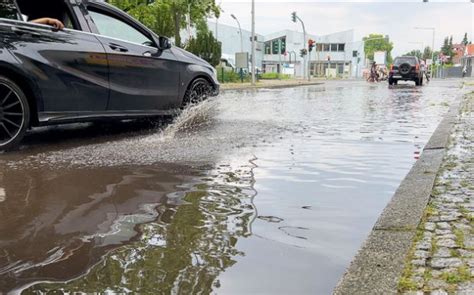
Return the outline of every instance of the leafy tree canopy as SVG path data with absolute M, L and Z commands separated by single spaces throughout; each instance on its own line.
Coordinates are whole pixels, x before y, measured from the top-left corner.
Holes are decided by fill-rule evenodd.
M 162 36 L 174 36 L 176 45 L 181 46 L 180 30 L 190 22 L 192 26 L 196 26 L 196 24 L 204 22 L 209 17 L 220 15 L 220 9 L 214 0 L 109 0 L 109 3 L 118 7 L 131 15 L 158 34 Z
M 388 36 L 385 36 L 381 34 L 371 34 L 363 38 L 364 42 L 365 40 L 365 46 L 364 48 L 366 55 L 368 59 L 373 60 L 374 58 L 374 52 L 379 51 L 383 51 L 387 52 L 387 62 L 390 63 L 394 60 L 393 59 L 391 55 L 391 51 L 393 50 L 393 43 L 391 42 L 390 41 Z

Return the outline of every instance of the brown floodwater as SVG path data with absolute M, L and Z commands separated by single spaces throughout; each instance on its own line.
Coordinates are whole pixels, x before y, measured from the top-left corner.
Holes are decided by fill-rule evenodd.
M 455 80 L 434 82 L 426 87 L 372 85 L 359 82 L 331 82 L 324 85 L 288 89 L 229 92 L 186 111 L 172 123 L 136 122 L 81 124 L 37 129 L 28 136 L 19 152 L 0 154 L 0 292 L 32 294 L 80 292 L 162 294 L 214 293 L 223 294 L 265 293 L 270 294 L 326 294 L 331 292 L 400 182 L 414 163 L 451 102 L 464 92 Z

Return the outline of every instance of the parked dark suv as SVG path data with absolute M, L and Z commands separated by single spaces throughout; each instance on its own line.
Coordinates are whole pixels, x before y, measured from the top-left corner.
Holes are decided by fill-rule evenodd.
M 395 58 L 393 64 L 389 73 L 389 80 L 388 78 L 389 85 L 397 84 L 399 80 L 408 81 L 414 81 L 417 86 L 423 85 L 423 81 L 424 69 L 421 64 L 418 58 L 414 56 L 404 56 Z
M 36 126 L 102 119 L 123 119 L 166 115 L 173 114 L 185 104 L 218 94 L 219 86 L 214 68 L 205 61 L 186 51 L 171 45 L 167 38 L 156 34 L 122 11 L 103 2 L 80 0 L 0 0 L 0 150 L 10 149 L 18 145 L 28 128 Z M 65 30 L 57 30 L 52 27 L 28 22 L 43 17 L 57 18 L 65 24 Z

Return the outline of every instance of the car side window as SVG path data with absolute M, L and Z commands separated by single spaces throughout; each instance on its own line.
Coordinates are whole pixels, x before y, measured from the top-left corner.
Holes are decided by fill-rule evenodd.
M 99 12 L 93 11 L 88 11 L 95 24 L 100 34 L 101 35 L 118 39 L 130 42 L 148 46 L 153 43 L 149 38 L 139 31 L 130 25 L 121 20 L 116 18 Z

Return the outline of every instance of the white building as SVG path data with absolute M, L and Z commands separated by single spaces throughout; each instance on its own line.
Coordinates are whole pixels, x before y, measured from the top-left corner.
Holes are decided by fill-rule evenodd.
M 285 30 L 271 34 L 265 36 L 263 66 L 266 71 L 277 72 L 281 67 L 283 72 L 287 72 L 286 68 L 293 70 L 296 76 L 303 76 L 304 60 L 300 55 L 301 49 L 307 48 L 309 39 L 316 41 L 316 45 L 312 52 L 309 53 L 310 72 L 312 76 L 324 76 L 328 73 L 343 77 L 361 77 L 365 61 L 364 55 L 363 41 L 354 42 L 353 38 L 354 32 L 350 30 L 322 36 L 311 35 L 307 35 L 305 40 L 302 32 Z M 279 45 L 283 54 L 278 54 Z M 328 72 L 327 69 L 333 69 Z
M 302 32 L 287 30 L 283 30 L 278 32 L 266 35 L 262 35 L 256 34 L 256 67 L 266 72 L 279 72 L 294 75 L 299 77 L 303 77 L 303 59 L 300 55 L 300 50 L 308 47 L 308 39 L 316 40 L 316 46 L 310 54 L 310 72 L 312 76 L 324 76 L 330 74 L 341 77 L 362 77 L 362 73 L 365 63 L 365 57 L 363 41 L 354 41 L 354 30 L 349 30 L 321 36 L 307 34 L 305 43 Z M 243 52 L 247 52 L 251 53 L 251 32 L 247 30 L 242 30 L 242 40 L 241 38 L 239 28 L 214 22 L 208 22 L 208 27 L 222 44 L 222 54 L 226 57 L 234 57 L 236 53 L 241 51 L 241 39 Z M 187 32 L 182 32 L 183 40 L 187 39 Z M 281 46 L 281 54 L 278 54 L 279 46 Z

